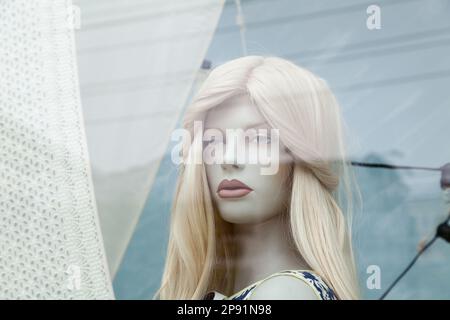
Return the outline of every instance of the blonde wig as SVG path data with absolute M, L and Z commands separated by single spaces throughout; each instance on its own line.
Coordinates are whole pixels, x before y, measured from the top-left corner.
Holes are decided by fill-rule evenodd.
M 334 96 L 323 79 L 287 60 L 276 57 L 247 56 L 227 62 L 212 71 L 196 95 L 184 118 L 184 127 L 194 135 L 193 124 L 194 120 L 204 120 L 207 112 L 231 97 L 241 94 L 247 94 L 271 127 L 279 129 L 281 140 L 295 159 L 291 169 L 290 186 L 291 190 L 288 218 L 290 238 L 301 256 L 312 270 L 322 277 L 333 289 L 339 299 L 358 299 L 359 293 L 356 269 L 352 249 L 350 230 L 354 177 L 345 159 L 344 130 L 339 106 Z M 185 163 L 181 165 L 172 209 L 169 240 L 165 265 L 161 285 L 154 297 L 161 299 L 200 299 L 212 289 L 230 296 L 234 277 L 233 258 L 235 250 L 230 232 L 232 226 L 220 217 L 213 202 L 208 185 L 204 165 L 197 162 L 202 156 L 202 136 L 198 133 L 183 148 Z

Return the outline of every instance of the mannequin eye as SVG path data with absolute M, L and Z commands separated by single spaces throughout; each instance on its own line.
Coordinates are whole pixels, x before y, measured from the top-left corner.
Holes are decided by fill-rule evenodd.
M 222 139 L 218 138 L 213 136 L 213 137 L 208 138 L 203 141 L 203 146 L 205 147 L 209 145 L 215 145 L 221 143 L 223 143 Z
M 270 136 L 264 135 L 255 135 L 257 136 L 253 137 L 251 141 L 256 143 L 259 144 L 269 144 L 271 143 L 271 139 Z

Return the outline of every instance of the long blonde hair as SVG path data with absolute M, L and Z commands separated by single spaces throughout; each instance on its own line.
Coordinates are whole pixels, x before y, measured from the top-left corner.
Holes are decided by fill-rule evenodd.
M 271 127 L 279 129 L 281 140 L 295 158 L 291 174 L 291 196 L 289 215 L 290 237 L 306 263 L 330 285 L 340 299 L 357 299 L 359 295 L 358 282 L 352 248 L 350 232 L 354 177 L 345 159 L 344 132 L 340 109 L 334 96 L 323 79 L 287 60 L 276 57 L 246 56 L 228 62 L 214 69 L 205 81 L 196 95 L 184 118 L 184 127 L 194 135 L 193 124 L 194 120 L 204 120 L 207 112 L 231 97 L 240 94 L 247 94 Z M 197 162 L 202 156 L 202 136 L 198 133 L 192 141 L 183 147 L 183 156 L 186 161 L 181 167 L 172 209 L 167 255 L 161 285 L 154 297 L 161 299 L 201 299 L 209 290 L 216 290 L 230 296 L 234 277 L 233 261 L 234 247 L 230 232 L 230 224 L 221 219 L 213 203 L 207 181 L 204 165 Z

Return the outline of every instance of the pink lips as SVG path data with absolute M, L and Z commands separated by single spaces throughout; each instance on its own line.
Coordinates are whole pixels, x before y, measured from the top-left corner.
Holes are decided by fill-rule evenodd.
M 230 181 L 225 179 L 219 185 L 217 191 L 218 195 L 222 198 L 239 198 L 244 196 L 253 191 L 251 188 L 242 182 L 238 180 L 234 179 Z

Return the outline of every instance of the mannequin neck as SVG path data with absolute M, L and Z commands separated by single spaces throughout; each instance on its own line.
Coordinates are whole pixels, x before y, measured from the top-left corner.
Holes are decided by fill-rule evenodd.
M 289 241 L 287 224 L 282 220 L 282 215 L 275 215 L 275 216 L 263 222 L 252 224 L 233 224 L 233 236 L 237 249 L 236 254 L 234 292 L 241 290 L 247 286 L 276 272 L 289 269 L 309 269 L 306 263 L 295 248 Z

